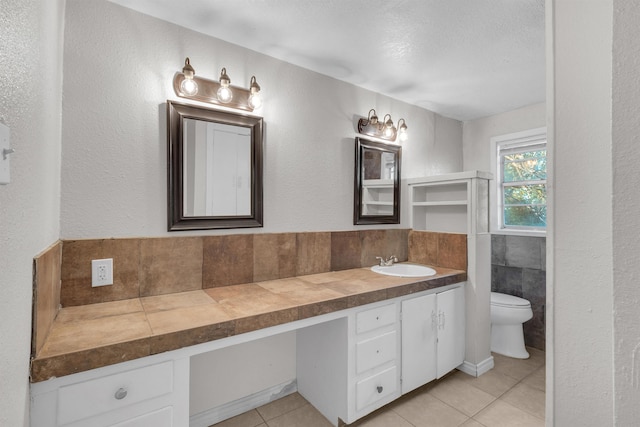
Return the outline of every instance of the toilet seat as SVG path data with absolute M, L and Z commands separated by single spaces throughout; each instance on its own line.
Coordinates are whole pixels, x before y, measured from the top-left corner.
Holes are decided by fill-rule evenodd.
M 491 292 L 491 305 L 495 306 L 522 309 L 530 308 L 530 301 L 516 296 L 495 292 Z

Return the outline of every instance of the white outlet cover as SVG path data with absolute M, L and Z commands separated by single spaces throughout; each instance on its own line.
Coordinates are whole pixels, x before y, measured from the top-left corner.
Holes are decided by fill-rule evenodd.
M 4 150 L 10 150 L 10 131 L 9 127 L 2 123 L 0 123 L 0 184 L 10 184 L 10 160 L 11 154 L 4 156 Z
M 113 258 L 105 259 L 92 260 L 92 287 L 96 287 L 109 285 L 113 285 Z

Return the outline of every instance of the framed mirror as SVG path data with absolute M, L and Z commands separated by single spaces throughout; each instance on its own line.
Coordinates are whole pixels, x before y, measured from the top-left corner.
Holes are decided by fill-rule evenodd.
M 400 224 L 400 193 L 399 189 L 400 181 L 401 147 L 368 140 L 356 136 L 354 203 L 354 224 L 358 225 L 369 224 Z
M 204 229 L 263 227 L 263 157 L 263 118 L 167 101 L 168 129 L 168 231 Z

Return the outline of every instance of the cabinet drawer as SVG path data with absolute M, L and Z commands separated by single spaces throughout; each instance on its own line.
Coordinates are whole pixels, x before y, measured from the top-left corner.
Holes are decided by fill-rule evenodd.
M 396 320 L 396 304 L 391 304 L 361 312 L 356 314 L 356 333 L 360 334 L 380 327 L 393 324 Z
M 161 409 L 114 425 L 111 427 L 173 427 L 173 416 L 172 407 L 166 407 Z
M 58 423 L 63 425 L 78 420 L 121 408 L 172 392 L 173 388 L 173 362 L 168 361 L 162 363 L 66 386 L 59 388 L 58 411 Z
M 395 330 L 376 337 L 356 343 L 356 370 L 358 374 L 396 358 L 396 351 L 397 335 Z
M 359 411 L 381 400 L 397 391 L 397 368 L 394 366 L 375 375 L 362 380 L 356 383 L 356 410 Z

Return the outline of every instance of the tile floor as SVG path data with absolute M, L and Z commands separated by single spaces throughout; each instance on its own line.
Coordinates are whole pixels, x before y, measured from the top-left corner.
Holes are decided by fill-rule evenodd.
M 531 357 L 526 360 L 511 359 L 494 353 L 495 368 L 480 377 L 475 378 L 456 370 L 443 378 L 428 384 L 408 394 L 349 426 L 370 427 L 540 427 L 545 425 L 545 353 L 528 347 Z M 215 427 L 331 427 L 330 423 L 303 398 L 297 393 L 288 396 L 215 425 Z

